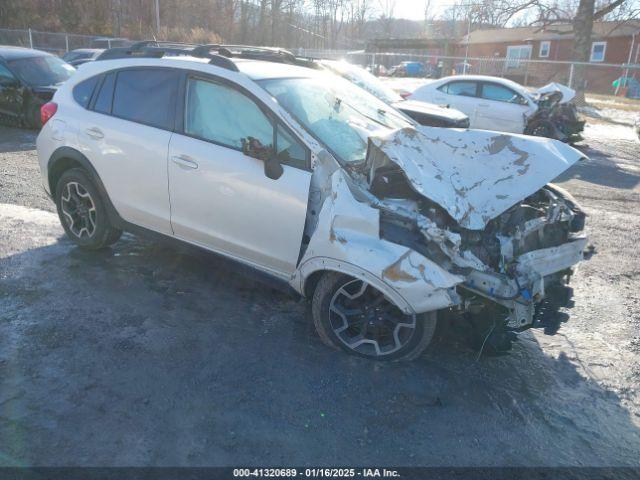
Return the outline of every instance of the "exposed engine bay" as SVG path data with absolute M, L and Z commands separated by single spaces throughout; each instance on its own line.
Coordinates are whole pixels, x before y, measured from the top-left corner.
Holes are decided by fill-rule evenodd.
M 483 131 L 471 131 L 418 127 L 369 136 L 366 162 L 345 167 L 322 162 L 315 166 L 310 199 L 310 214 L 304 231 L 310 241 L 304 246 L 299 269 L 294 280 L 302 282 L 314 269 L 331 268 L 362 278 L 381 291 L 405 313 L 446 312 L 460 316 L 479 315 L 495 323 L 489 328 L 500 335 L 542 325 L 538 310 L 556 289 L 564 289 L 572 273 L 572 267 L 582 260 L 587 240 L 580 232 L 584 229 L 585 214 L 570 194 L 549 182 L 583 157 L 580 152 L 558 141 Z
M 529 139 L 475 131 L 486 138 L 477 140 L 473 159 L 466 155 L 473 146 L 456 144 L 454 139 L 443 139 L 444 135 L 455 136 L 455 132 L 434 129 L 430 131 L 400 130 L 382 139 L 371 138 L 366 163 L 347 170 L 351 194 L 378 212 L 379 239 L 410 249 L 381 272 L 382 278 L 402 285 L 422 280 L 430 296 L 440 292 L 447 300 L 437 304 L 463 315 L 477 314 L 491 310 L 491 318 L 499 319 L 497 331 L 518 331 L 538 325 L 537 309 L 552 290 L 565 288 L 572 272 L 572 266 L 582 260 L 587 239 L 580 234 L 585 225 L 585 214 L 568 192 L 547 182 L 580 158 L 580 153 L 560 143 L 574 159 L 563 158 L 564 164 L 556 165 L 547 153 L 555 153 L 556 144 L 546 139 L 537 140 L 540 152 L 531 151 Z M 333 212 L 330 240 L 338 238 L 346 246 L 349 242 L 347 221 L 342 234 L 339 228 L 341 217 Z M 447 154 L 446 161 L 438 162 L 434 157 Z M 430 148 L 444 144 L 445 150 Z
M 484 348 L 496 352 L 509 350 L 516 335 L 510 332 L 533 327 L 543 327 L 554 334 L 559 325 L 554 325 L 555 317 L 550 309 L 567 305 L 573 291 L 567 287 L 572 271 L 571 267 L 536 278 L 523 279 L 518 268 L 518 259 L 529 253 L 559 247 L 574 240 L 575 235 L 583 230 L 586 216 L 569 194 L 555 185 L 547 185 L 488 223 L 483 231 L 462 229 L 441 207 L 417 195 L 401 170 L 395 166 L 377 172 L 371 183 L 371 191 L 381 202 L 380 237 L 409 247 L 454 273 L 467 277 L 467 281 L 457 289 L 462 301 L 456 308 L 447 312 L 449 323 L 476 348 Z M 421 231 L 415 219 L 398 212 L 398 202 L 403 202 L 404 207 L 429 219 L 439 228 L 460 235 L 459 249 L 469 252 L 493 272 L 503 275 L 518 288 L 508 293 L 497 293 L 500 284 L 486 288 L 493 276 L 486 277 L 470 268 L 461 268 L 451 262 L 446 252 Z

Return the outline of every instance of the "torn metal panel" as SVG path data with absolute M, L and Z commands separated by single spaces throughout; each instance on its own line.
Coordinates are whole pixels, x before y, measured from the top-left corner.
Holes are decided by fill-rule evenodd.
M 333 171 L 329 179 L 331 186 L 331 195 L 325 195 L 316 225 L 299 267 L 292 280 L 293 287 L 303 291 L 304 280 L 316 270 L 338 270 L 358 277 L 365 278 L 407 313 L 421 313 L 457 304 L 459 300 L 454 288 L 465 279 L 453 274 L 411 249 L 380 238 L 380 211 L 367 203 L 356 200 L 349 186 L 352 181 L 343 169 Z
M 556 82 L 552 82 L 542 87 L 537 89 L 536 92 L 539 95 L 547 93 L 560 92 L 562 96 L 560 103 L 567 103 L 574 99 L 577 91 L 567 86 L 560 84 Z
M 583 157 L 580 152 L 563 143 L 543 138 L 498 134 L 493 132 L 476 130 L 462 131 L 429 127 L 407 128 L 369 137 L 368 166 L 372 171 L 392 161 L 403 170 L 414 189 L 419 193 L 444 208 L 462 227 L 473 230 L 481 230 L 492 220 L 521 200 L 537 191 Z
M 587 241 L 586 237 L 573 238 L 570 242 L 558 246 L 534 251 L 526 253 L 518 257 L 518 272 L 523 276 L 530 276 L 537 274 L 539 278 L 544 277 L 558 271 L 566 269 L 583 260 L 584 257 L 583 252 L 586 246 Z

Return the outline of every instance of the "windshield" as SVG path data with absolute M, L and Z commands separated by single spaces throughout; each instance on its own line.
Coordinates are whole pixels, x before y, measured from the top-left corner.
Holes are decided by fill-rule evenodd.
M 366 70 L 344 61 L 342 62 L 323 62 L 323 65 L 334 71 L 351 82 L 366 90 L 384 102 L 390 104 L 398 102 L 404 99 L 393 90 L 372 74 Z
M 53 56 L 42 56 L 40 57 L 33 57 L 14 60 L 7 62 L 13 71 L 26 83 L 33 86 L 46 86 L 59 84 L 71 77 L 75 70 L 72 66 Z
M 277 100 L 280 105 L 335 155 L 341 160 L 348 163 L 365 161 L 367 147 L 367 137 L 372 133 L 379 130 L 396 129 L 413 126 L 406 118 L 370 94 L 347 81 L 332 75 L 328 77 L 276 79 L 259 81 L 260 85 Z

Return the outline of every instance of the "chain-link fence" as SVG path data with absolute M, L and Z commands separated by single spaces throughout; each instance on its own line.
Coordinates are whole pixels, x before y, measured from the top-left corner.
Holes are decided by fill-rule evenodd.
M 299 49 L 294 52 L 301 56 L 338 60 L 343 59 L 367 68 L 376 75 L 395 77 L 439 78 L 444 76 L 466 74 L 496 76 L 510 79 L 528 87 L 540 87 L 554 81 L 575 88 L 580 78 L 585 82 L 587 92 L 607 94 L 616 94 L 640 99 L 640 64 L 616 64 L 575 62 L 496 57 L 469 57 L 441 56 L 402 52 L 384 52 L 372 53 L 363 51 L 331 50 L 309 50 Z
M 25 30 L 9 29 L 0 29 L 0 45 L 21 46 L 41 50 L 60 55 L 71 50 L 82 48 L 103 48 L 108 45 L 108 37 L 100 36 L 84 35 L 64 33 L 38 31 L 30 29 Z M 98 38 L 102 41 L 97 42 Z
M 416 52 L 382 52 L 374 53 L 363 51 L 298 49 L 293 52 L 301 56 L 330 59 L 343 59 L 367 68 L 376 75 L 398 77 L 439 78 L 443 76 L 462 74 L 477 74 L 508 78 L 528 87 L 539 87 L 552 82 L 561 83 L 575 88 L 578 81 L 585 81 L 586 92 L 621 95 L 640 99 L 640 64 L 579 63 L 575 62 L 496 57 L 471 57 L 439 56 Z M 110 44 L 109 37 L 29 30 L 0 29 L 0 45 L 11 45 L 28 47 L 46 51 L 60 55 L 68 51 L 79 48 L 118 46 Z

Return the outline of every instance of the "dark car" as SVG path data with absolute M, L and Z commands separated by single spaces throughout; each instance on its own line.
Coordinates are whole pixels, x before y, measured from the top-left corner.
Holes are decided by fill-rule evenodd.
M 8 47 L 0 46 L 0 114 L 14 123 L 25 125 L 34 128 L 40 128 L 41 124 L 40 115 L 40 107 L 51 99 L 57 88 L 75 72 L 75 68 L 53 55 L 40 51 L 18 47 Z
M 79 65 L 95 60 L 105 49 L 93 48 L 84 48 L 82 49 L 77 49 L 67 52 L 62 58 L 64 61 L 77 68 Z
M 130 46 L 132 42 L 128 39 L 124 38 L 99 37 L 92 40 L 91 44 L 91 48 L 100 49 L 104 49 L 125 47 Z

